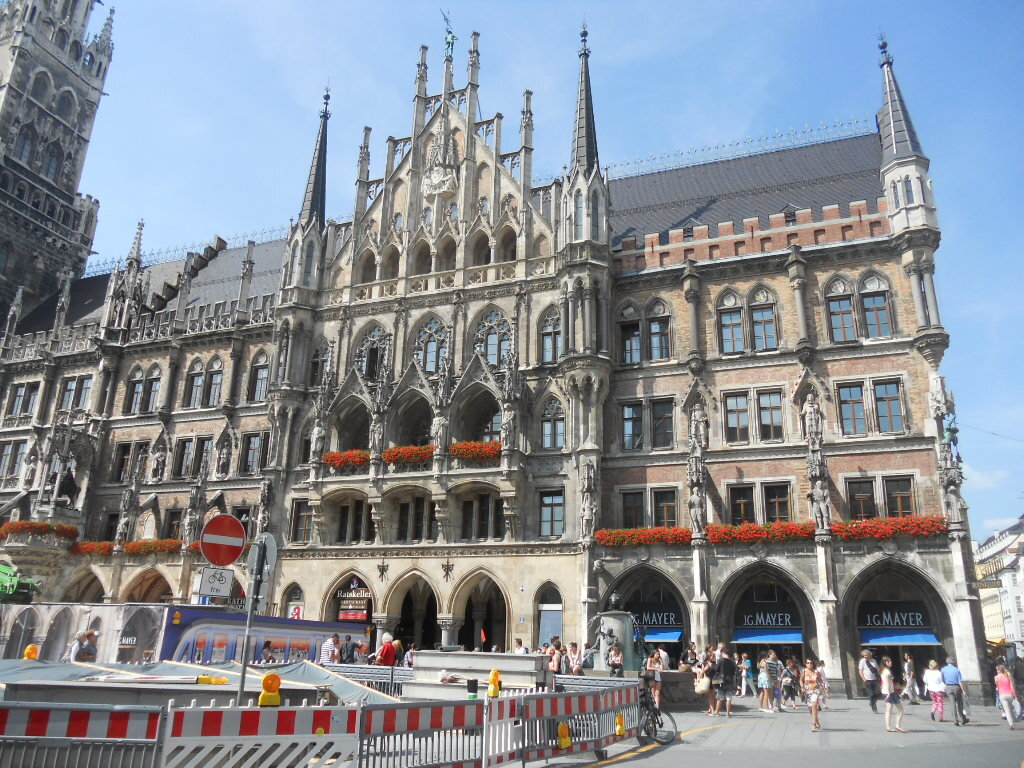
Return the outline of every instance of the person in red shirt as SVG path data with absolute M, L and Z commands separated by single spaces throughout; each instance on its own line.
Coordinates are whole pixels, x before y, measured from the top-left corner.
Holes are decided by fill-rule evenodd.
M 392 642 L 393 638 L 390 633 L 384 633 L 382 637 L 382 645 L 378 650 L 376 656 L 376 664 L 382 666 L 394 666 L 396 659 L 396 650 Z

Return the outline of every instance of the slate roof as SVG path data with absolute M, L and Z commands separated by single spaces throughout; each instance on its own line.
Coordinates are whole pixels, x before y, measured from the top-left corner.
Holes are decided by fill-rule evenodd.
M 924 152 L 911 120 L 909 111 L 904 101 L 892 67 L 892 59 L 884 52 L 882 65 L 884 85 L 883 104 L 876 117 L 883 153 L 883 163 L 907 157 L 924 157 Z
M 103 274 L 79 279 L 72 282 L 70 291 L 68 312 L 66 318 L 66 325 L 85 325 L 102 320 L 103 308 L 110 274 Z M 22 316 L 16 328 L 16 334 L 26 334 L 49 330 L 53 328 L 59 296 L 59 291 L 50 295 L 28 313 Z
M 762 227 L 767 228 L 769 215 L 782 212 L 788 205 L 798 209 L 812 209 L 816 220 L 820 218 L 822 206 L 837 204 L 845 217 L 851 202 L 866 201 L 870 212 L 877 212 L 877 198 L 881 195 L 880 170 L 882 158 L 879 134 L 870 134 L 617 179 L 610 180 L 613 245 L 617 245 L 623 237 L 648 235 L 697 224 L 709 226 L 709 237 L 717 237 L 719 222 L 734 221 L 738 232 L 743 218 L 758 217 Z

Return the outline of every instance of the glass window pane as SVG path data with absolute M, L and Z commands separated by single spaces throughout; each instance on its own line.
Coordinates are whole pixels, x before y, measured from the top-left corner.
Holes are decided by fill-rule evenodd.
M 670 448 L 673 444 L 673 417 L 674 405 L 671 400 L 652 402 L 652 419 L 653 425 L 652 444 L 653 448 Z
M 740 310 L 731 310 L 720 313 L 721 342 L 723 354 L 739 353 L 744 351 L 742 327 L 742 318 Z
M 749 440 L 748 406 L 748 399 L 746 394 L 735 394 L 726 396 L 726 442 L 745 442 Z
M 782 414 L 782 392 L 766 392 L 758 394 L 760 433 L 761 441 L 783 440 Z
M 628 528 L 645 527 L 645 512 L 644 505 L 645 495 L 643 491 L 637 492 L 627 492 L 622 494 L 623 520 L 623 527 Z
M 754 348 L 759 351 L 777 349 L 777 340 L 774 313 L 774 307 L 763 307 L 752 310 L 754 337 Z
M 863 389 L 861 385 L 846 385 L 839 388 L 840 411 L 843 435 L 858 435 L 866 433 L 866 428 L 863 395 Z
M 902 407 L 898 382 L 877 383 L 874 388 L 879 431 L 884 433 L 903 432 L 903 425 Z
M 731 487 L 729 490 L 729 498 L 731 518 L 731 524 L 739 524 L 745 522 L 756 522 L 753 500 L 753 495 L 754 491 L 753 487 L 745 486 L 743 487 Z

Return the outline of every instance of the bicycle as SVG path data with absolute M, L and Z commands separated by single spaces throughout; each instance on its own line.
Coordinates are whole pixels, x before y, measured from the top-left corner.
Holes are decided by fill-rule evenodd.
M 639 700 L 640 712 L 640 734 L 662 745 L 667 745 L 674 740 L 678 732 L 674 718 L 670 713 L 662 711 L 655 706 L 652 695 L 646 687 L 641 687 Z

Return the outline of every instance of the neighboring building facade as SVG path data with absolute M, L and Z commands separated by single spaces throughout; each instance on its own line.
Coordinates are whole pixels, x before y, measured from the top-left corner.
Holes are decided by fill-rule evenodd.
M 937 366 L 947 345 L 932 278 L 939 236 L 928 165 L 883 50 L 884 103 L 876 132 L 609 181 L 600 168 L 584 32 L 571 161 L 564 176 L 539 187 L 532 178 L 533 117 L 530 91 L 524 93 L 516 140 L 508 142 L 501 115 L 477 121 L 479 54 L 474 33 L 465 85 L 455 88 L 449 48 L 439 92 L 428 89 L 426 47 L 417 66 L 411 136 L 386 140 L 384 177 L 370 178 L 370 128 L 363 130 L 353 219 L 338 223 L 325 218 L 328 107 L 325 100 L 301 213 L 284 240 L 232 248 L 219 239 L 182 262 L 143 266 L 141 225 L 128 259 L 115 273 L 71 281 L 34 312 L 12 318 L 2 355 L 5 399 L 0 451 L 4 515 L 78 525 L 87 541 L 114 541 L 114 553 L 67 555 L 66 541 L 27 531 L 7 536 L 3 556 L 46 580 L 46 598 L 79 602 L 189 600 L 201 559 L 190 550 L 205 516 L 225 510 L 282 545 L 269 610 L 316 619 L 356 615 L 419 644 L 538 645 L 552 634 L 583 641 L 610 600 L 636 612 L 650 637 L 708 643 L 719 639 L 820 657 L 851 681 L 862 644 L 892 653 L 907 645 L 933 656 L 957 655 L 968 679 L 980 680 L 981 624 L 952 420 L 953 406 Z M 830 526 L 839 519 L 944 517 L 942 535 L 841 539 Z M 719 544 L 710 524 L 804 522 L 794 541 Z M 609 545 L 595 529 L 684 527 L 693 543 Z M 180 551 L 146 554 L 138 541 L 180 539 Z
M 113 9 L 98 36 L 86 37 L 95 0 L 7 0 L 0 4 L 0 231 L 0 311 L 5 315 L 16 301 L 27 310 L 58 289 L 62 274 L 81 276 L 91 250 L 99 202 L 78 192 L 92 130 L 113 50 L 112 35 Z
M 977 580 L 982 606 L 985 636 L 996 655 L 1007 653 L 1019 658 L 1024 657 L 1024 574 L 1021 563 L 1024 552 L 1024 516 L 1015 523 L 1002 531 L 997 531 L 991 536 L 974 546 Z

